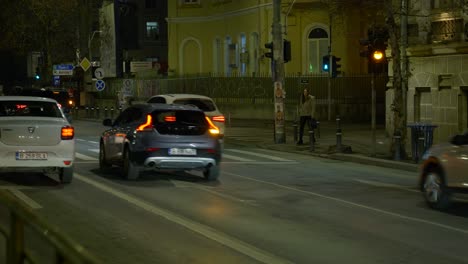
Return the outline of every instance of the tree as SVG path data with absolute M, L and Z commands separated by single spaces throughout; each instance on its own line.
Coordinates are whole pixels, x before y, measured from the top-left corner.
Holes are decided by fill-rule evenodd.
M 21 54 L 26 54 L 31 51 L 38 51 L 44 53 L 43 62 L 43 67 L 45 75 L 45 81 L 50 79 L 52 69 L 51 65 L 62 62 L 74 60 L 75 54 L 75 50 L 78 44 L 77 34 L 78 24 L 78 12 L 76 12 L 78 5 L 77 0 L 58 1 L 54 0 L 5 0 L 0 11 L 0 22 L 2 22 L 0 33 L 3 37 L 0 41 L 0 49 L 13 50 Z

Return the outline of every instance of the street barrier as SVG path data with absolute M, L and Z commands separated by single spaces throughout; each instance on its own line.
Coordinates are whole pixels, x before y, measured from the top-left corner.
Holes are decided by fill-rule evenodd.
M 314 129 L 311 129 L 309 132 L 309 150 L 310 152 L 314 152 L 315 150 L 315 144 Z
M 433 135 L 434 129 L 438 126 L 432 124 L 416 122 L 418 123 L 408 124 L 407 127 L 411 128 L 411 146 L 413 161 L 418 164 L 423 154 L 432 146 L 433 142 Z
M 9 223 L 9 229 L 4 226 L 0 225 L 0 234 L 4 236 L 6 240 L 6 260 L 0 260 L 1 263 L 13 264 L 26 263 L 44 263 L 46 262 L 39 262 L 40 257 L 45 258 L 32 251 L 33 243 L 26 243 L 27 239 L 25 235 L 25 231 L 26 227 L 30 227 L 33 231 L 51 246 L 54 252 L 53 260 L 47 261 L 46 263 L 66 264 L 94 264 L 101 263 L 96 257 L 92 255 L 81 246 L 65 236 L 61 234 L 55 229 L 48 224 L 37 215 L 33 213 L 31 209 L 17 200 L 9 191 L 4 190 L 0 192 L 0 201 L 1 205 L 5 206 L 10 216 Z

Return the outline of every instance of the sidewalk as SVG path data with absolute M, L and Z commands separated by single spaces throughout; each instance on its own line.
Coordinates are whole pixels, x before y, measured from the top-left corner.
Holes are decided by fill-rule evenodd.
M 336 151 L 336 145 L 337 139 L 336 135 L 337 129 L 336 121 L 321 121 L 319 129 L 315 131 L 316 143 L 312 152 L 309 142 L 309 138 L 308 131 L 304 131 L 304 135 L 303 139 L 304 145 L 297 146 L 294 140 L 294 130 L 292 121 L 286 124 L 286 143 L 275 143 L 274 136 L 273 121 L 261 120 L 245 120 L 233 119 L 226 123 L 226 130 L 225 141 L 232 144 L 251 146 L 280 151 L 297 153 L 359 163 L 384 167 L 400 169 L 417 173 L 418 165 L 410 160 L 395 161 L 390 151 L 390 147 L 392 138 L 387 136 L 383 126 L 377 126 L 376 131 L 375 155 L 373 156 L 371 124 L 362 124 L 344 123 L 340 124 L 342 132 L 342 151 Z M 410 155 L 410 150 L 406 151 Z

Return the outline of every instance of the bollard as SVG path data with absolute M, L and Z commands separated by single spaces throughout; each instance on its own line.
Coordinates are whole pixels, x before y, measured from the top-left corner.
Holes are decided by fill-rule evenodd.
M 86 116 L 88 119 L 89 115 L 89 108 L 87 105 L 85 109 L 86 109 Z
M 401 160 L 401 141 L 401 135 L 400 131 L 395 131 L 393 138 L 395 143 L 394 156 L 394 160 L 399 161 Z
M 96 108 L 96 118 L 99 119 L 100 117 L 100 108 L 98 105 Z
M 415 159 L 415 163 L 419 163 L 419 162 L 424 154 L 426 147 L 425 145 L 426 141 L 426 140 L 423 133 L 421 133 L 418 138 L 418 146 L 417 153 Z
M 79 108 L 77 105 L 75 108 L 75 113 L 74 111 L 75 117 L 75 118 L 79 118 Z
M 107 106 L 105 106 L 104 111 L 104 118 L 108 118 L 108 110 Z
M 320 138 L 320 122 L 318 121 L 316 122 L 317 128 L 316 127 L 317 130 L 317 138 Z
M 91 107 L 90 116 L 88 117 L 93 118 L 94 118 L 95 113 L 95 109 L 94 106 Z
M 111 119 L 113 119 L 114 113 L 114 109 L 112 106 L 110 110 L 111 112 Z
M 309 130 L 309 150 L 310 152 L 314 152 L 315 150 L 315 145 L 314 134 L 314 130 L 312 129 L 313 130 Z
M 119 109 L 119 114 L 122 113 L 122 107 L 120 105 L 118 109 Z
M 298 139 L 298 127 L 297 122 L 294 122 L 293 127 L 293 133 L 294 139 L 294 143 L 297 143 Z
M 342 148 L 342 131 L 340 127 L 340 118 L 338 115 L 336 118 L 337 125 L 336 136 L 336 150 L 339 152 L 341 152 Z

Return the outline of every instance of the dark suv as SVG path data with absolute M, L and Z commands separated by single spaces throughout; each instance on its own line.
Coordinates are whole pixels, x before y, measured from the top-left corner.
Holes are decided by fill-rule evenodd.
M 105 119 L 102 125 L 112 127 L 103 132 L 100 141 L 100 148 L 99 161 L 101 169 L 106 169 L 113 165 L 123 166 L 123 174 L 126 179 L 137 179 L 140 171 L 168 169 L 177 170 L 202 170 L 206 180 L 216 180 L 220 174 L 219 164 L 221 160 L 221 148 L 219 136 L 219 130 L 210 119 L 205 116 L 204 112 L 193 106 L 160 104 L 137 104 L 126 108 L 113 123 L 111 119 Z

